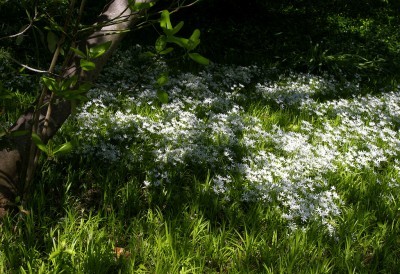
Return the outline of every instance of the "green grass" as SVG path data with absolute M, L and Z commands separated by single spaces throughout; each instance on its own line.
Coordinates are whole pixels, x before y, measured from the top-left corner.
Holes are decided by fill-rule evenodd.
M 162 209 L 151 204 L 133 216 L 126 217 L 124 212 L 107 208 L 89 212 L 79 212 L 71 206 L 58 213 L 56 218 L 49 218 L 45 216 L 36 216 L 33 209 L 28 216 L 21 215 L 4 223 L 1 228 L 2 246 L 1 251 L 2 273 L 59 273 L 63 271 L 67 273 L 160 273 L 274 273 L 278 272 L 291 273 L 395 272 L 399 264 L 399 219 L 379 221 L 373 205 L 366 208 L 360 202 L 345 209 L 337 228 L 337 239 L 327 238 L 316 228 L 310 227 L 305 231 L 299 230 L 292 233 L 279 222 L 279 217 L 273 210 L 254 205 L 246 208 L 232 205 L 228 208 L 216 201 L 212 204 L 198 192 L 193 192 L 192 202 L 172 205 L 165 203 Z M 115 246 L 123 247 L 126 253 L 117 259 L 113 251 Z M 202 183 L 197 181 L 196 186 L 201 187 Z

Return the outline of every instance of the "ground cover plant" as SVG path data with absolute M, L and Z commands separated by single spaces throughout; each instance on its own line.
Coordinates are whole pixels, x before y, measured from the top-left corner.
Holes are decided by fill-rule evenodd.
M 206 5 L 184 18 L 186 28 L 192 18 L 202 34 L 201 53 L 217 62 L 204 68 L 180 61 L 177 65 L 149 56 L 143 39 L 129 39 L 116 54 L 88 94 L 89 100 L 80 106 L 48 146 L 49 151 L 68 141 L 73 143 L 74 150 L 68 155 L 43 157 L 30 202 L 15 215 L 8 216 L 0 225 L 0 273 L 397 273 L 400 266 L 400 159 L 400 91 L 398 85 L 398 4 L 393 1 L 365 1 L 365 5 L 343 1 L 328 3 L 324 1 L 254 1 L 244 8 L 240 1 L 202 1 Z M 8 72 L 6 59 L 1 59 L 0 71 L 4 87 L 13 91 L 13 98 L 2 98 L 0 123 L 6 127 L 18 117 L 18 113 L 35 100 L 29 92 L 37 83 L 34 76 L 22 73 L 16 77 Z M 239 7 L 236 13 L 223 13 L 226 4 Z
M 341 272 L 393 272 L 399 265 L 399 173 L 400 169 L 399 112 L 400 91 L 396 88 L 377 94 L 366 94 L 357 81 L 339 81 L 328 75 L 320 76 L 292 72 L 284 74 L 258 66 L 212 65 L 195 73 L 168 69 L 165 63 L 145 58 L 146 48 L 135 46 L 124 52 L 119 52 L 89 94 L 89 99 L 62 129 L 53 145 L 69 140 L 75 143 L 74 153 L 55 159 L 44 159 L 42 174 L 27 215 L 23 213 L 1 225 L 2 246 L 0 252 L 1 272 L 42 273 L 66 271 L 72 273 L 218 273 L 303 272 L 318 273 Z M 159 74 L 167 72 L 169 80 L 162 88 L 168 93 L 168 102 L 159 96 L 157 81 Z M 142 74 L 149 66 L 154 66 L 151 74 Z

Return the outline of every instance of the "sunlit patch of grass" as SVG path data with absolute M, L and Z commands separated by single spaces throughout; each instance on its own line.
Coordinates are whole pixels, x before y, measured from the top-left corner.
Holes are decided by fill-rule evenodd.
M 346 204 L 335 226 L 336 232 L 332 238 L 322 233 L 319 226 L 310 225 L 295 231 L 290 230 L 276 208 L 249 203 L 245 204 L 231 203 L 214 196 L 209 181 L 191 180 L 195 189 L 186 193 L 191 197 L 171 197 L 167 190 L 157 189 L 153 191 L 138 189 L 134 182 L 118 183 L 122 177 L 106 179 L 110 189 L 101 194 L 104 203 L 97 212 L 80 213 L 75 210 L 73 204 L 66 206 L 66 211 L 60 212 L 57 218 L 35 218 L 35 212 L 4 223 L 1 227 L 3 268 L 5 273 L 32 269 L 32 273 L 67 270 L 76 273 L 113 273 L 119 270 L 125 273 L 173 273 L 177 272 L 204 273 L 236 272 L 241 273 L 271 273 L 302 270 L 312 273 L 323 273 L 372 270 L 377 271 L 384 266 L 388 270 L 394 270 L 398 264 L 399 242 L 397 235 L 400 229 L 397 215 L 387 219 L 377 216 L 376 203 L 368 203 L 372 196 L 363 191 L 351 201 L 346 199 Z M 338 190 L 347 198 L 345 190 L 349 187 L 356 189 L 367 181 L 354 185 L 355 178 L 339 181 Z M 115 247 L 122 248 L 122 253 L 118 258 L 114 251 Z M 108 198 L 113 188 L 115 193 L 114 200 Z M 128 199 L 140 193 L 141 197 Z M 131 207 L 136 208 L 137 212 L 131 212 Z

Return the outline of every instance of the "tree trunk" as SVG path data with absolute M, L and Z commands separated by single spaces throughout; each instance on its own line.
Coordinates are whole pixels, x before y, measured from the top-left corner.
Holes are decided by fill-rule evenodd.
M 79 60 L 77 57 L 73 58 L 67 69 L 63 73 L 64 78 L 79 74 L 81 81 L 92 82 L 96 79 L 105 64 L 122 39 L 127 29 L 141 18 L 141 14 L 132 12 L 128 6 L 128 0 L 113 0 L 105 9 L 94 26 L 106 22 L 110 23 L 89 35 L 83 43 L 90 47 L 111 41 L 112 43 L 108 51 L 103 55 L 93 60 L 96 66 L 94 70 L 86 72 L 81 70 L 79 66 Z M 22 185 L 26 178 L 20 178 L 21 171 L 27 164 L 31 143 L 29 134 L 17 137 L 12 137 L 11 142 L 14 146 L 9 149 L 4 149 L 0 151 L 0 218 L 9 212 L 10 209 L 15 207 L 14 201 L 17 196 L 21 197 L 25 197 L 26 186 Z M 44 142 L 46 142 L 53 137 L 71 113 L 71 105 L 69 101 L 59 99 L 58 104 L 52 104 L 51 118 L 48 124 L 45 136 L 41 136 Z M 17 122 L 10 129 L 11 132 L 22 130 L 32 131 L 32 121 L 34 114 L 34 110 L 29 110 L 17 120 Z M 39 129 L 43 128 L 45 114 L 48 110 L 45 108 L 40 116 Z M 155 0 L 136 0 L 136 3 L 143 2 L 150 2 Z

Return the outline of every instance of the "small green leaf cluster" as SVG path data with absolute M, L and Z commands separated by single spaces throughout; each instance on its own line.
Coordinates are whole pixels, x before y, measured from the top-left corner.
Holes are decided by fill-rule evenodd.
M 73 100 L 86 101 L 87 97 L 85 96 L 86 92 L 90 89 L 91 85 L 88 83 L 83 83 L 79 85 L 76 89 L 74 89 L 77 85 L 78 80 L 78 76 L 76 74 L 75 76 L 57 81 L 57 79 L 51 77 L 45 76 L 41 78 L 43 82 L 47 89 L 53 92 L 58 96 L 62 97 L 68 100 Z
M 80 61 L 80 67 L 85 71 L 91 71 L 95 69 L 95 64 L 93 60 L 105 54 L 110 47 L 112 43 L 113 42 L 109 41 L 89 48 L 88 46 L 86 49 L 86 53 L 85 53 L 80 50 L 76 48 L 71 48 L 71 49 L 77 56 L 81 58 Z
M 60 155 L 66 154 L 72 151 L 73 147 L 72 143 L 71 142 L 67 142 L 63 144 L 57 145 L 57 146 L 53 148 L 51 144 L 44 144 L 40 137 L 35 133 L 32 133 L 32 140 L 35 145 L 50 158 L 53 158 Z
M 185 49 L 187 56 L 196 62 L 203 65 L 207 65 L 211 62 L 209 60 L 198 53 L 192 52 L 200 43 L 200 29 L 195 29 L 192 34 L 189 38 L 185 38 L 176 36 L 177 33 L 183 28 L 184 22 L 182 21 L 173 27 L 170 19 L 170 15 L 169 11 L 165 10 L 161 12 L 160 26 L 165 33 L 159 37 L 155 44 L 155 48 L 158 55 L 164 55 L 169 53 L 174 50 L 171 46 L 167 48 L 168 43 L 174 44 L 184 49 Z
M 176 36 L 177 33 L 181 30 L 184 25 L 183 21 L 179 22 L 176 26 L 173 26 L 170 19 L 170 14 L 168 10 L 163 10 L 161 14 L 160 22 L 160 26 L 164 34 L 160 35 L 155 44 L 155 49 L 156 53 L 147 53 L 151 56 L 162 56 L 170 53 L 175 49 L 167 44 L 174 44 L 179 47 L 185 50 L 185 56 L 187 56 L 194 61 L 202 65 L 210 65 L 210 60 L 198 53 L 192 51 L 197 48 L 200 43 L 200 29 L 195 29 L 192 34 L 189 38 L 185 38 Z M 169 100 L 167 92 L 161 88 L 168 82 L 168 77 L 167 73 L 162 73 L 156 81 L 157 91 L 157 96 L 159 100 L 162 104 L 166 104 Z

